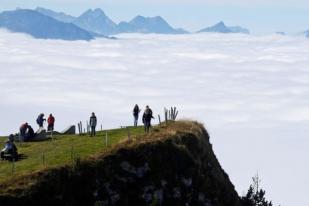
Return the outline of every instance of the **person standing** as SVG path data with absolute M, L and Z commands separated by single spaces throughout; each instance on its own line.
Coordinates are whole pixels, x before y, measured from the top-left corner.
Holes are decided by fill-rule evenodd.
M 52 131 L 50 132 L 54 131 L 54 127 L 55 119 L 53 115 L 51 114 L 50 114 L 47 121 L 48 123 L 48 127 L 47 131 Z
M 151 126 L 151 119 L 155 117 L 153 117 L 153 113 L 152 111 L 149 107 L 148 105 L 147 105 L 143 115 L 143 119 L 144 127 L 146 133 L 149 133 L 149 130 Z
M 43 124 L 45 120 L 46 122 L 46 119 L 44 119 L 44 113 L 41 113 L 37 118 L 37 120 L 36 121 L 39 126 L 40 129 L 43 128 Z
M 93 112 L 90 118 L 89 125 L 90 123 L 91 131 L 91 137 L 96 136 L 96 129 L 97 123 L 97 119 L 94 112 Z
M 136 104 L 133 110 L 134 122 L 134 127 L 137 127 L 138 123 L 139 114 L 141 110 L 140 110 L 138 105 Z

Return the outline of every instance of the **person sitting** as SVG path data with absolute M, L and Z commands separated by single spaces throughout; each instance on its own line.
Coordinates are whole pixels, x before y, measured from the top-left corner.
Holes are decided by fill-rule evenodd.
M 4 148 L 2 149 L 0 155 L 2 160 L 3 159 L 10 159 L 16 161 L 18 158 L 17 148 L 15 144 L 14 143 L 14 136 L 11 134 L 5 144 Z
M 28 126 L 28 130 L 25 136 L 25 141 L 30 141 L 35 137 L 35 133 L 33 129 L 29 124 Z

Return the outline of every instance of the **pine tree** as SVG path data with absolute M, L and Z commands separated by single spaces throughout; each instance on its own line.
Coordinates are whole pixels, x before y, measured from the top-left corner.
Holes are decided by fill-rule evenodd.
M 258 174 L 256 176 L 252 178 L 253 182 L 253 184 L 251 184 L 246 195 L 242 197 L 242 201 L 244 206 L 271 206 L 273 205 L 271 201 L 267 201 L 265 197 L 266 192 L 265 191 L 265 190 L 259 188 L 261 180 L 260 182 L 260 180 Z

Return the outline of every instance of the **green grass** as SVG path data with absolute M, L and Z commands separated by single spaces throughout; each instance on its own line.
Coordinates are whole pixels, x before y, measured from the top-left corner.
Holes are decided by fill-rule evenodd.
M 127 129 L 115 129 L 111 130 L 108 130 L 108 143 L 106 148 L 105 136 L 105 132 L 98 132 L 96 137 L 90 137 L 87 135 L 82 136 L 74 135 L 61 136 L 63 135 L 56 136 L 55 140 L 48 140 L 40 142 L 29 142 L 20 144 L 16 142 L 19 154 L 25 155 L 25 158 L 14 163 L 14 171 L 12 174 L 12 163 L 7 161 L 0 161 L 0 183 L 16 177 L 48 168 L 56 167 L 72 163 L 75 158 L 79 158 L 84 159 L 98 153 L 106 151 L 108 147 L 110 147 L 128 138 L 127 136 L 128 132 Z M 143 134 L 143 127 L 133 128 L 130 127 L 131 136 L 134 137 Z M 7 138 L 0 138 L 0 143 L 1 149 L 6 139 Z

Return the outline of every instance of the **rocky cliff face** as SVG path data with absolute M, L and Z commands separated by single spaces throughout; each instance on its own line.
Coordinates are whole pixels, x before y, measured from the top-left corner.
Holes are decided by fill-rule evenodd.
M 24 177 L 21 181 L 19 188 L 0 188 L 4 191 L 0 196 L 0 205 L 121 205 L 182 205 L 229 206 L 240 206 L 240 200 L 228 176 L 221 167 L 212 149 L 207 132 L 202 125 L 194 122 L 177 122 L 160 128 L 155 128 L 151 134 L 120 144 L 108 152 L 84 161 L 79 161 L 72 167 L 66 167 L 45 171 L 33 177 Z

